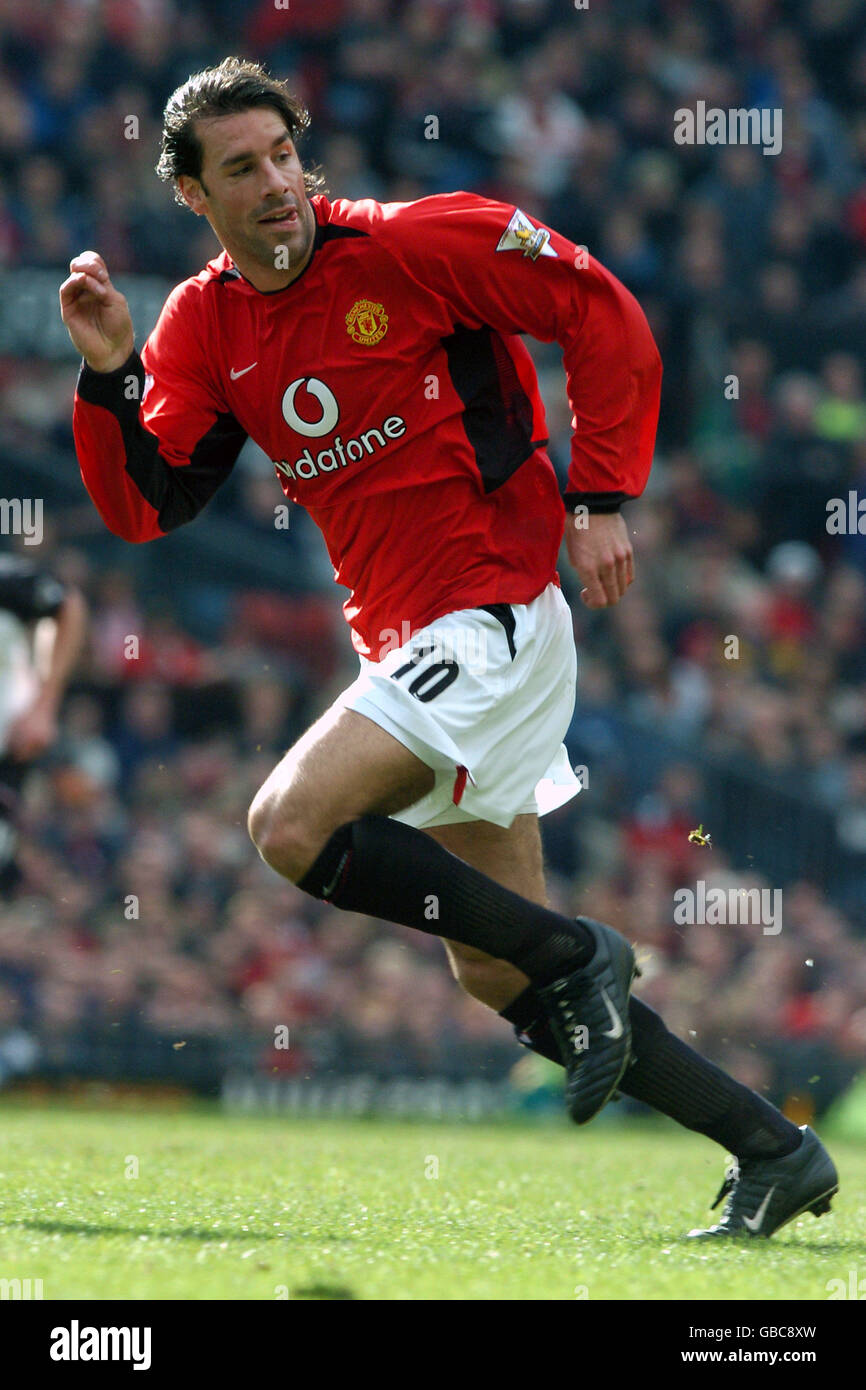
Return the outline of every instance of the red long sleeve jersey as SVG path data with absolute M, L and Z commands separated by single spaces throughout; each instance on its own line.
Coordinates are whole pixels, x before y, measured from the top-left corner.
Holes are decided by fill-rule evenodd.
M 662 366 L 645 317 L 632 295 L 585 251 L 512 207 L 464 192 L 400 204 L 311 198 L 317 224 L 312 257 L 297 280 L 278 292 L 257 292 L 224 253 L 171 293 L 143 350 L 114 372 L 99 375 L 82 365 L 74 407 L 74 434 L 84 484 L 109 529 L 132 542 L 152 540 L 194 518 L 228 475 L 248 435 L 271 457 L 286 497 L 306 508 L 324 535 L 338 582 L 352 591 L 343 606 L 357 650 L 375 660 L 414 630 L 450 611 L 498 602 L 529 603 L 553 578 L 565 517 L 555 472 L 545 452 L 546 427 L 533 364 L 519 334 L 560 343 L 575 421 L 567 500 L 605 511 L 642 492 L 651 465 Z

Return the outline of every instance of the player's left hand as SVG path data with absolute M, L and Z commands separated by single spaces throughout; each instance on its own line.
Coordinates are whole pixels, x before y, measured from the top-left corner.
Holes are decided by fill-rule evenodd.
M 634 580 L 634 563 L 633 552 L 625 521 L 619 513 L 598 513 L 587 516 L 567 516 L 565 536 L 569 559 L 585 586 L 579 595 L 588 608 L 600 608 L 617 604 Z M 576 520 L 582 521 L 580 526 L 575 525 Z
M 56 714 L 52 706 L 41 700 L 37 700 L 31 707 L 23 712 L 11 725 L 8 732 L 7 743 L 10 756 L 17 761 L 27 761 L 37 757 L 48 749 L 56 738 L 58 730 Z

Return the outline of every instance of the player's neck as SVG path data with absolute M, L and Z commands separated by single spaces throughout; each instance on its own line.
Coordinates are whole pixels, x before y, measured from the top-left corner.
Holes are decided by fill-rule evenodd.
M 233 263 L 242 276 L 260 293 L 270 293 L 287 287 L 295 281 L 305 270 L 312 256 L 313 248 L 312 242 L 304 257 L 295 265 L 286 269 L 276 269 L 262 264 L 248 257 L 234 255 L 228 251 Z

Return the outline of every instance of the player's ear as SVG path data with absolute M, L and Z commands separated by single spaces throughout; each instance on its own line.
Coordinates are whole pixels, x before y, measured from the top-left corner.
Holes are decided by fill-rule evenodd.
M 182 198 L 189 208 L 197 215 L 205 215 L 206 209 L 206 195 L 198 179 L 188 175 L 180 175 L 178 179 L 178 185 Z

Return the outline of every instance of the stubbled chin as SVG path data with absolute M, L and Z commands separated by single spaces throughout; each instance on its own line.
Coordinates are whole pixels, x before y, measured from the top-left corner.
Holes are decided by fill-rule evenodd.
M 275 256 L 280 247 L 285 247 L 288 253 L 288 265 L 284 269 L 293 269 L 306 258 L 310 250 L 312 238 L 306 234 L 306 228 L 299 224 L 289 232 L 285 230 L 283 235 L 276 239 L 265 236 L 256 239 L 255 244 L 249 246 L 248 251 L 257 263 L 270 269 L 275 269 Z

